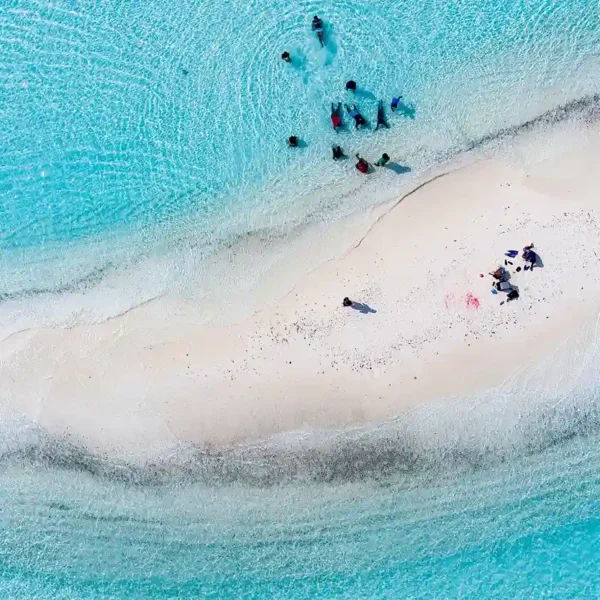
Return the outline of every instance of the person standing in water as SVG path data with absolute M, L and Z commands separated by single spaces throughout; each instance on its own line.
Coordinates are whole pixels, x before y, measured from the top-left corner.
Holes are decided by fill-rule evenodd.
M 358 153 L 357 152 L 356 157 L 358 161 L 355 166 L 361 173 L 366 174 L 368 173 L 369 169 L 369 163 L 364 159 L 360 157 Z
M 288 139 L 288 143 L 289 147 L 294 147 L 292 148 L 298 147 L 299 141 L 299 140 L 297 136 L 290 136 Z
M 375 128 L 375 132 L 376 131 L 381 127 L 389 128 L 389 126 L 386 121 L 385 119 L 385 115 L 383 102 L 381 99 L 379 102 L 377 116 L 377 124 Z
M 331 105 L 331 119 L 334 130 L 337 132 L 338 128 L 342 128 L 342 120 L 341 116 L 342 104 L 338 102 L 337 107 L 333 102 Z
M 375 166 L 379 167 L 383 167 L 390 161 L 390 157 L 387 153 L 383 153 L 382 155 L 375 164 Z
M 352 106 L 352 108 L 346 105 L 346 109 L 349 114 L 355 121 L 355 125 L 357 129 L 367 124 L 366 120 L 364 119 L 355 105 Z
M 324 43 L 323 24 L 322 20 L 317 16 L 313 16 L 312 29 L 316 34 L 322 47 L 324 47 Z
M 355 81 L 354 80 L 350 80 L 346 82 L 346 90 L 349 91 L 356 92 L 357 88 L 357 85 Z
M 398 96 L 393 98 L 391 102 L 391 109 L 392 111 L 396 111 L 399 105 L 400 101 L 403 97 L 404 96 L 400 95 Z
M 333 160 L 338 160 L 344 157 L 344 154 L 342 148 L 338 145 L 334 145 L 332 148 Z
M 281 59 L 286 62 L 291 63 L 292 61 L 289 52 L 285 51 L 284 51 L 281 56 Z

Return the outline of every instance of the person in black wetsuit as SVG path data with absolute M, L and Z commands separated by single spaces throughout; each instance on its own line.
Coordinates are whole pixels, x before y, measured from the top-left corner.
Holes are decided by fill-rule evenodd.
M 316 34 L 322 47 L 324 47 L 324 43 L 323 22 L 318 16 L 314 16 L 312 23 L 312 29 Z
M 366 125 L 367 123 L 365 119 L 363 118 L 355 104 L 351 107 L 345 105 L 346 109 L 349 114 L 355 121 L 355 125 L 357 129 Z
M 345 156 L 342 149 L 339 145 L 335 145 L 332 147 L 333 159 L 334 160 L 338 160 L 344 157 Z
M 377 116 L 377 126 L 376 124 L 375 131 L 376 131 L 381 127 L 389 128 L 389 126 L 386 121 L 385 116 L 383 101 L 381 99 L 379 102 Z

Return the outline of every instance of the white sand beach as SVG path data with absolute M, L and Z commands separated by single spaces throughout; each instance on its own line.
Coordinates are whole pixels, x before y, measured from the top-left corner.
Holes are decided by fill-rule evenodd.
M 341 222 L 313 227 L 298 234 L 296 254 L 267 268 L 255 286 L 226 300 L 215 296 L 213 323 L 198 323 L 197 308 L 176 297 L 161 299 L 100 324 L 61 328 L 36 328 L 10 335 L 2 344 L 0 390 L 3 415 L 22 419 L 111 455 L 153 455 L 178 444 L 226 445 L 263 439 L 279 432 L 346 427 L 388 419 L 425 402 L 463 397 L 525 377 L 528 370 L 551 355 L 575 362 L 576 350 L 594 335 L 600 304 L 600 279 L 597 274 L 600 245 L 599 187 L 600 127 L 563 126 L 526 134 L 504 143 L 501 151 L 466 164 L 450 165 L 448 174 L 438 176 L 401 198 Z M 504 263 L 506 250 L 520 250 L 532 241 L 544 265 L 529 272 L 514 273 L 520 258 L 507 265 L 521 298 L 501 305 L 507 295 L 491 293 L 492 279 L 487 272 Z M 249 241 L 215 262 L 214 278 L 241 280 L 254 255 Z M 370 308 L 367 312 L 341 306 L 345 296 Z M 323 247 L 335 257 L 323 261 Z

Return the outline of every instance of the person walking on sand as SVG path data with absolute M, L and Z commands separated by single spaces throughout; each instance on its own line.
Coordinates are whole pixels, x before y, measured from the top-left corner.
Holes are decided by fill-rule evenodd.
M 380 167 L 384 167 L 389 162 L 390 158 L 388 154 L 387 153 L 383 153 L 381 157 L 379 158 L 375 164 L 375 166 Z
M 364 159 L 360 157 L 358 153 L 357 152 L 356 157 L 358 161 L 355 166 L 361 173 L 366 174 L 368 173 L 369 169 L 369 163 Z
M 377 116 L 377 124 L 375 128 L 375 132 L 376 131 L 381 127 L 389 128 L 389 126 L 386 121 L 385 116 L 383 101 L 381 99 L 379 102 Z

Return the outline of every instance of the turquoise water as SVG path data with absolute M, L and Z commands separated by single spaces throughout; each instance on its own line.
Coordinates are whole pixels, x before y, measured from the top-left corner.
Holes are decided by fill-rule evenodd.
M 549 443 L 540 453 L 510 451 L 501 457 L 483 456 L 474 449 L 470 456 L 452 457 L 450 451 L 439 464 L 416 464 L 406 458 L 395 463 L 381 446 L 375 452 L 369 469 L 361 476 L 342 454 L 335 457 L 338 468 L 331 480 L 302 480 L 265 486 L 249 483 L 243 463 L 229 464 L 237 483 L 210 486 L 183 478 L 170 484 L 151 484 L 115 469 L 110 477 L 99 475 L 99 465 L 80 456 L 77 470 L 69 470 L 38 461 L 12 466 L 5 464 L 0 475 L 2 545 L 0 549 L 0 595 L 9 598 L 321 598 L 596 598 L 600 592 L 600 544 L 600 438 L 594 434 Z
M 600 92 L 598 5 L 588 0 L 421 1 L 316 1 L 300 3 L 234 0 L 229 3 L 148 0 L 54 1 L 5 0 L 0 9 L 0 311 L 3 329 L 85 319 L 90 296 L 99 315 L 112 314 L 169 290 L 181 279 L 199 286 L 194 269 L 212 245 L 255 230 L 280 233 L 309 219 L 328 220 L 389 197 L 443 160 L 553 109 L 589 97 Z M 0 468 L 0 597 L 15 598 L 591 598 L 600 596 L 600 460 L 595 387 L 591 383 L 572 410 L 533 420 L 518 414 L 512 437 L 497 429 L 497 415 L 490 415 L 458 445 L 433 441 L 421 452 L 391 430 L 370 444 L 355 438 L 330 450 L 284 449 L 208 457 L 200 453 L 139 470 L 125 464 L 116 466 L 52 439 L 3 443 Z M 374 119 L 377 99 L 404 93 L 405 108 L 390 118 L 390 131 L 332 133 L 329 122 L 328 104 L 349 99 L 342 87 L 350 76 L 359 82 L 358 102 L 368 118 Z M 410 172 L 388 173 L 365 184 L 349 163 L 332 164 L 328 151 L 333 140 L 372 159 L 385 149 Z M 313 13 L 326 19 L 328 47 L 321 49 L 309 30 Z M 285 138 L 297 133 L 308 144 L 296 152 L 286 149 Z M 161 269 L 142 270 L 147 257 L 159 257 Z M 278 60 L 284 48 L 293 53 L 294 66 Z M 101 283 L 116 272 L 124 273 L 119 285 Z M 2 442 L 14 434 L 3 424 Z M 441 410 L 436 422 L 450 418 Z
M 0 134 L 2 138 L 0 181 L 2 215 L 0 249 L 38 247 L 54 242 L 66 242 L 164 222 L 176 222 L 185 228 L 192 214 L 194 229 L 210 230 L 218 220 L 226 231 L 232 213 L 245 209 L 249 227 L 259 212 L 283 211 L 272 218 L 281 220 L 310 210 L 331 211 L 332 198 L 309 201 L 306 197 L 334 181 L 354 188 L 359 180 L 347 165 L 333 165 L 329 156 L 331 142 L 339 139 L 348 152 L 376 153 L 387 147 L 399 153 L 398 159 L 416 171 L 435 161 L 438 153 L 462 148 L 473 140 L 598 89 L 596 50 L 599 38 L 597 5 L 587 0 L 562 2 L 509 0 L 504 2 L 358 1 L 292 3 L 276 0 L 222 4 L 181 0 L 176 3 L 60 0 L 53 3 L 13 0 L 0 7 Z M 375 116 L 377 99 L 404 93 L 407 109 L 390 118 L 390 132 L 333 134 L 329 121 L 329 102 L 350 100 L 343 85 L 350 76 L 359 82 L 358 104 L 370 120 Z M 322 50 L 310 32 L 310 18 L 318 12 L 327 22 L 327 47 Z M 296 152 L 286 149 L 285 140 L 293 133 L 305 140 L 308 147 Z M 285 65 L 278 57 L 287 48 L 297 64 Z

